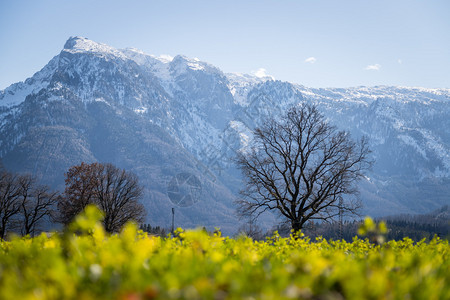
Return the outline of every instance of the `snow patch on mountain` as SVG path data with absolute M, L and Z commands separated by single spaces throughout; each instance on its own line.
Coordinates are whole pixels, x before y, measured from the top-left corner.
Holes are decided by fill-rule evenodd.
M 223 74 L 220 70 L 214 66 L 202 61 L 197 58 L 190 58 L 183 55 L 176 55 L 170 63 L 170 67 L 171 75 L 175 77 L 185 73 L 187 70 L 194 71 L 203 71 L 209 74 Z
M 23 102 L 28 95 L 35 93 L 42 89 L 44 86 L 43 84 L 35 85 L 29 85 L 25 83 L 21 82 L 22 83 L 17 83 L 7 88 L 2 95 L 0 95 L 0 106 L 10 107 L 18 105 Z
M 234 102 L 239 105 L 244 107 L 249 105 L 248 93 L 258 84 L 262 83 L 266 81 L 273 80 L 271 77 L 258 77 L 253 75 L 238 73 L 227 73 L 225 75 L 229 82 L 228 87 L 235 101 Z
M 238 133 L 241 147 L 237 150 L 243 153 L 248 153 L 250 150 L 250 146 L 251 142 L 253 139 L 253 135 L 252 130 L 248 128 L 245 124 L 239 121 L 235 120 L 231 121 L 230 120 L 229 126 L 233 129 Z
M 145 70 L 154 76 L 159 79 L 161 85 L 169 95 L 173 96 L 172 90 L 176 87 L 170 71 L 170 64 L 173 60 L 173 57 L 165 55 L 157 57 L 153 55 L 149 55 L 145 53 L 140 50 L 133 48 L 126 48 L 126 49 L 119 50 L 130 59 L 135 62 Z
M 447 176 L 449 176 L 450 174 L 450 148 L 448 144 L 445 144 L 429 130 L 422 128 L 420 129 L 418 129 L 418 130 L 426 140 L 426 146 L 436 154 L 436 156 L 440 158 L 444 166 L 444 167 L 447 171 Z M 439 170 L 437 173 L 441 174 L 445 172 L 444 170 Z
M 423 148 L 419 146 L 415 139 L 410 136 L 403 134 L 399 135 L 398 134 L 398 138 L 402 140 L 405 144 L 413 147 L 424 159 L 428 160 L 428 158 L 424 149 L 421 149 Z
M 0 91 L 0 107 L 10 108 L 21 104 L 25 99 L 29 95 L 38 93 L 42 89 L 48 86 L 50 82 L 51 78 L 57 67 L 58 61 L 58 56 L 56 56 L 41 70 L 37 72 L 30 78 L 29 78 L 23 82 L 20 82 L 13 84 L 2 91 Z

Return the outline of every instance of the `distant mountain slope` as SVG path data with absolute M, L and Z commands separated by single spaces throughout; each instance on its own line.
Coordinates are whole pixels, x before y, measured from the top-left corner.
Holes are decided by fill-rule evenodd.
M 216 225 L 231 233 L 238 226 L 232 202 L 240 186 L 240 175 L 231 160 L 237 150 L 244 149 L 251 140 L 251 130 L 269 116 L 281 114 L 291 105 L 305 101 L 316 103 L 331 123 L 348 130 L 355 136 L 369 135 L 376 162 L 373 171 L 361 185 L 361 197 L 365 204 L 365 213 L 377 216 L 395 213 L 414 213 L 430 211 L 450 202 L 450 90 L 397 87 L 363 87 L 343 89 L 314 89 L 295 84 L 243 74 L 225 74 L 217 68 L 204 62 L 182 56 L 173 58 L 152 56 L 135 49 L 120 50 L 79 37 L 72 37 L 66 43 L 63 50 L 35 75 L 0 92 L 0 155 L 5 165 L 15 171 L 35 173 L 48 183 L 58 187 L 63 187 L 63 175 L 69 166 L 85 161 L 109 162 L 136 172 L 146 187 L 145 204 L 149 212 L 148 221 L 153 225 L 169 226 L 171 202 L 167 194 L 167 186 L 176 174 L 183 172 L 196 175 L 202 184 L 202 190 L 197 203 L 190 207 L 179 208 L 176 213 L 178 225 L 186 227 L 200 225 L 212 228 Z M 274 220 L 269 216 L 264 221 L 268 224 Z

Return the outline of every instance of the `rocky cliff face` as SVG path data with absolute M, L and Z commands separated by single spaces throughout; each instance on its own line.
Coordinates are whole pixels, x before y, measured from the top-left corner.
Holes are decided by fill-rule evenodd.
M 181 56 L 173 58 L 151 56 L 134 49 L 120 50 L 79 37 L 67 40 L 63 50 L 35 75 L 0 92 L 0 155 L 4 164 L 12 170 L 33 173 L 55 187 L 63 187 L 63 174 L 72 165 L 85 161 L 110 162 L 137 173 L 146 188 L 145 204 L 149 213 L 148 220 L 151 224 L 169 227 L 171 202 L 167 193 L 167 187 L 176 175 L 181 173 L 192 174 L 201 182 L 201 192 L 196 191 L 196 204 L 177 209 L 177 225 L 186 227 L 199 225 L 211 228 L 218 226 L 231 233 L 237 226 L 232 202 L 240 186 L 240 175 L 231 161 L 237 151 L 245 150 L 252 138 L 251 131 L 268 117 L 282 114 L 289 106 L 304 101 L 316 103 L 331 123 L 351 132 L 354 136 L 369 135 L 376 163 L 373 170 L 361 184 L 361 197 L 365 205 L 365 213 L 376 215 L 430 211 L 449 202 L 450 189 L 450 90 L 395 87 L 363 87 L 344 89 L 312 89 L 300 85 L 242 74 L 225 74 L 207 63 Z M 274 220 L 269 216 L 262 220 L 268 224 Z

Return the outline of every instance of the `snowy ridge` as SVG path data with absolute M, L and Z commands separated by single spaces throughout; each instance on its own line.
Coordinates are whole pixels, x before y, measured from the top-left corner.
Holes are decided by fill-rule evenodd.
M 222 72 L 217 68 L 205 62 L 200 61 L 198 58 L 190 58 L 183 55 L 176 55 L 170 63 L 170 67 L 172 76 L 178 76 L 188 70 L 195 71 L 202 71 L 206 72 L 210 74 L 222 74 Z
M 238 73 L 227 73 L 226 76 L 229 81 L 228 87 L 230 91 L 234 98 L 236 104 L 238 104 L 241 106 L 248 106 L 249 103 L 247 97 L 248 93 L 252 90 L 255 85 L 262 83 L 266 81 L 273 80 L 271 77 L 258 77 L 253 75 Z
M 146 68 L 153 73 L 159 78 L 163 80 L 170 80 L 169 63 L 174 59 L 166 55 L 158 57 L 151 55 L 145 53 L 140 50 L 133 48 L 125 48 L 127 49 L 120 50 L 126 57 L 132 60 L 141 66 Z
M 319 97 L 325 100 L 330 100 L 352 102 L 367 105 L 380 98 L 381 98 L 395 102 L 403 103 L 414 102 L 429 103 L 438 101 L 439 102 L 445 102 L 450 101 L 450 89 L 435 89 L 411 87 L 400 87 L 382 86 L 368 87 L 338 88 L 322 88 L 318 89 L 314 88 L 308 88 L 297 85 L 298 89 L 306 96 L 314 97 L 315 98 Z
M 2 91 L 0 91 L 0 107 L 7 107 L 7 108 L 19 105 L 23 102 L 28 95 L 35 94 L 41 90 L 49 85 L 51 78 L 57 67 L 58 57 L 54 57 L 43 69 L 35 73 L 33 77 L 29 78 L 23 82 L 13 84 Z

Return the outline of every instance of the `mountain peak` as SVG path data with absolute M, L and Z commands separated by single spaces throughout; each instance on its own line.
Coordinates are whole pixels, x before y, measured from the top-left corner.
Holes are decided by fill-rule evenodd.
M 178 55 L 173 58 L 171 62 L 172 68 L 174 68 L 180 72 L 181 72 L 187 68 L 191 70 L 198 71 L 206 71 L 210 73 L 221 74 L 223 74 L 221 70 L 214 66 L 195 57 L 196 58 L 191 58 L 184 55 Z
M 77 36 L 73 37 L 70 37 L 66 42 L 64 46 L 64 49 L 74 49 L 76 47 L 77 43 L 78 42 L 84 40 L 85 38 Z
M 108 47 L 108 46 L 100 44 L 83 37 L 77 36 L 73 36 L 75 37 L 70 37 L 66 42 L 64 46 L 64 49 L 69 50 L 89 50 L 94 48 L 98 48 L 99 45 L 105 46 Z
M 95 42 L 86 38 L 78 36 L 74 36 L 69 38 L 65 43 L 63 51 L 73 53 L 91 53 L 105 55 L 107 54 L 119 57 L 125 58 L 125 56 L 118 50 L 112 47 L 105 44 Z

